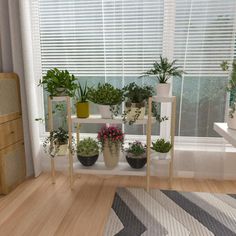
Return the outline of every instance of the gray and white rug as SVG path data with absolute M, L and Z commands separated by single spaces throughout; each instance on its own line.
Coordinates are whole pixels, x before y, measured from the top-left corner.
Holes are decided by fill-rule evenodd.
M 183 236 L 187 235 L 196 236 L 214 235 L 221 236 L 236 236 L 236 194 L 219 194 L 191 192 L 182 192 L 163 190 L 151 190 L 148 194 L 144 189 L 136 188 L 119 188 L 116 193 L 106 226 L 104 236 L 141 236 L 160 236 L 164 235 L 173 236 Z

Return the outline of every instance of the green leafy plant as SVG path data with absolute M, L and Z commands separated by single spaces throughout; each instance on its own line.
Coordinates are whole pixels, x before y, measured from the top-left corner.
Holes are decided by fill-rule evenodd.
M 114 116 L 118 115 L 119 109 L 121 104 L 124 99 L 123 92 L 123 90 L 116 88 L 110 84 L 109 83 L 101 84 L 99 83 L 97 87 L 98 88 L 89 88 L 88 93 L 88 99 L 92 102 L 102 105 L 108 105 L 110 106 L 110 110 Z
M 97 87 L 98 88 L 89 88 L 88 93 L 88 99 L 93 102 L 97 104 L 106 105 L 114 105 L 121 104 L 123 100 L 123 91 L 120 89 L 116 88 L 110 84 L 109 83 L 101 84 L 99 83 Z
M 140 103 L 138 104 L 145 102 L 143 101 L 147 101 L 149 97 L 150 97 L 154 94 L 153 87 L 151 86 L 143 85 L 145 86 L 140 86 L 133 82 L 129 84 L 123 88 L 124 94 L 125 99 L 126 97 L 127 102 L 134 103 Z
M 146 149 L 145 145 L 144 145 L 140 142 L 138 141 L 136 141 L 132 143 L 129 143 L 129 147 L 126 150 L 127 153 L 129 157 L 139 158 L 143 158 L 145 157 L 146 159 Z
M 67 131 L 66 131 L 61 127 L 59 127 L 58 130 L 52 130 L 49 135 L 50 136 L 46 138 L 43 143 L 43 147 L 46 154 L 47 152 L 50 156 L 51 157 L 55 157 L 59 151 L 60 146 L 68 143 L 68 140 L 69 136 Z M 70 150 L 73 154 L 74 150 L 73 147 L 69 147 Z
M 157 152 L 163 153 L 167 153 L 171 150 L 172 146 L 172 145 L 169 141 L 165 141 L 165 139 L 161 138 L 163 139 L 157 139 L 156 142 L 152 142 L 152 146 L 151 149 Z
M 180 67 L 176 66 L 175 67 L 176 60 L 174 60 L 171 62 L 169 62 L 167 58 L 163 58 L 160 54 L 160 62 L 155 61 L 153 64 L 153 68 L 143 73 L 144 74 L 140 77 L 147 76 L 149 76 L 154 75 L 160 83 L 167 83 L 167 82 L 172 76 L 177 77 L 183 77 L 181 76 L 185 73 L 184 70 L 180 69 Z
M 55 69 L 48 70 L 46 74 L 39 82 L 39 86 L 43 86 L 44 90 L 48 92 L 51 97 L 55 96 L 64 95 L 72 97 L 76 96 L 75 95 L 76 90 L 78 86 L 77 84 L 77 80 L 73 74 L 71 74 L 66 70 L 60 70 L 56 68 L 53 68 Z
M 84 88 L 79 82 L 78 86 L 77 93 L 76 99 L 77 97 L 77 101 L 83 103 L 88 101 L 88 93 L 89 87 L 87 85 L 87 81 L 85 85 L 84 86 Z
M 227 85 L 226 86 L 226 91 L 230 93 L 230 104 L 229 117 L 232 118 L 234 117 L 234 114 L 236 110 L 236 104 L 235 106 L 236 100 L 236 60 L 234 60 L 232 64 L 232 69 L 230 73 L 230 78 Z M 227 61 L 223 61 L 220 65 L 223 71 L 228 71 L 230 70 L 230 66 L 228 62 Z
M 140 117 L 141 111 L 145 106 L 148 99 L 148 98 L 152 96 L 154 92 L 152 86 L 148 86 L 144 85 L 145 86 L 139 86 L 135 83 L 134 82 L 129 84 L 123 88 L 124 94 L 124 96 L 126 100 L 126 110 L 123 112 L 122 117 L 124 123 L 128 123 L 130 125 L 136 122 L 136 120 Z M 132 118 L 128 115 L 131 114 L 132 108 L 132 107 L 135 112 L 134 116 Z M 129 116 L 129 120 L 128 118 Z
M 77 146 L 77 154 L 83 157 L 87 157 L 94 156 L 99 154 L 99 146 L 97 141 L 91 138 L 85 138 L 84 140 L 80 141 L 79 142 Z

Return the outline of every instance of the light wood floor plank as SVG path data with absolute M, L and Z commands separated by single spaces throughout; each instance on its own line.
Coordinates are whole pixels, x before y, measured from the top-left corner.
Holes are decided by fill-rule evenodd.
M 116 189 L 116 187 L 122 186 L 131 187 L 145 187 L 145 178 L 132 176 L 114 177 L 81 175 L 80 178 L 76 178 L 73 191 L 70 189 L 68 177 L 61 173 L 57 173 L 55 186 L 51 182 L 50 174 L 46 173 L 35 179 L 27 180 L 8 195 L 0 197 L 0 236 L 39 236 L 75 236 L 99 236 L 103 235 L 103 231 Z M 209 192 L 236 193 L 236 181 L 197 180 L 195 179 L 183 179 L 179 178 L 173 180 L 172 189 L 179 191 L 198 191 Z M 153 177 L 151 181 L 152 188 L 169 189 L 168 179 L 161 179 Z

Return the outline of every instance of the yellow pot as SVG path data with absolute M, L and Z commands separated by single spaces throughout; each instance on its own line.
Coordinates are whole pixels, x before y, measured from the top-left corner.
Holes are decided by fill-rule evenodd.
M 89 104 L 90 103 L 86 102 L 81 103 L 83 102 L 78 102 L 77 105 L 77 117 L 80 118 L 88 118 L 89 116 Z

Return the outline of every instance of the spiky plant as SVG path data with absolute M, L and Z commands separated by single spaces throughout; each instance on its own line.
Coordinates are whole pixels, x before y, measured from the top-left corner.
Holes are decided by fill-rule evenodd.
M 181 69 L 179 68 L 181 67 L 175 66 L 176 60 L 174 60 L 171 62 L 169 62 L 167 58 L 163 57 L 160 54 L 160 62 L 155 61 L 153 64 L 153 68 L 145 72 L 144 72 L 142 76 L 149 76 L 154 75 L 160 83 L 167 83 L 167 82 L 172 76 L 175 77 L 180 77 L 180 79 L 185 72 L 185 71 Z

